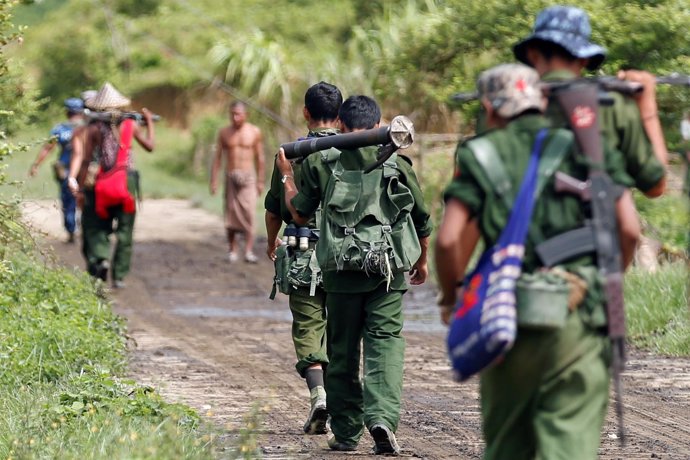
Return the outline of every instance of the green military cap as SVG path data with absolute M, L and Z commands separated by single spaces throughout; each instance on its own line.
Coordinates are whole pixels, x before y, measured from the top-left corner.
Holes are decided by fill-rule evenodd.
M 522 64 L 502 64 L 482 72 L 477 81 L 478 97 L 487 99 L 499 116 L 506 118 L 511 118 L 529 109 L 545 110 L 542 93 L 538 85 L 539 81 L 538 73 L 533 69 Z

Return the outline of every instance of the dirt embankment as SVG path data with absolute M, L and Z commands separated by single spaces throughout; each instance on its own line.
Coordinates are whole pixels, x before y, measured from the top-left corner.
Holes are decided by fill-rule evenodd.
M 139 382 L 156 386 L 169 400 L 183 402 L 199 410 L 222 431 L 222 443 L 229 445 L 238 437 L 243 418 L 258 403 L 269 408 L 257 431 L 264 458 L 369 458 L 372 444 L 366 435 L 356 453 L 340 454 L 327 450 L 325 436 L 305 436 L 300 429 L 308 409 L 308 392 L 294 369 L 294 355 L 290 335 L 290 315 L 284 295 L 271 302 L 268 298 L 273 267 L 264 256 L 257 265 L 228 264 L 221 220 L 178 200 L 146 201 L 136 223 L 133 269 L 126 289 L 111 294 L 118 313 L 127 318 L 134 346 L 131 353 L 131 376 Z M 451 381 L 445 356 L 443 327 L 438 326 L 431 289 L 415 289 L 406 295 L 406 333 L 407 345 L 402 416 L 398 436 L 404 456 L 433 459 L 479 459 L 482 452 L 477 380 L 459 386 Z M 615 436 L 617 429 L 612 410 L 603 431 L 600 459 L 690 459 L 690 360 L 666 358 L 634 351 L 624 378 L 626 427 L 629 439 L 626 447 L 621 449 Z M 52 202 L 26 203 L 25 215 L 38 228 L 44 230 L 60 261 L 68 265 L 82 267 L 78 246 L 62 244 L 59 210 Z

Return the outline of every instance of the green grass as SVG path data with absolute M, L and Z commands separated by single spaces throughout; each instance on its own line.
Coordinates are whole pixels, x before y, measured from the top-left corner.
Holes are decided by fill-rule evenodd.
M 54 268 L 13 247 L 12 256 L 0 260 L 0 395 L 0 458 L 212 458 L 213 436 L 200 428 L 200 419 L 192 410 L 182 405 L 168 404 L 152 389 L 122 378 L 126 365 L 126 339 L 123 321 L 113 313 L 108 302 L 96 294 L 92 280 L 78 272 Z
M 671 264 L 664 264 L 656 273 L 650 273 L 634 268 L 625 276 L 625 296 L 627 316 L 627 328 L 629 339 L 634 345 L 663 355 L 676 356 L 690 356 L 690 314 L 688 300 L 688 282 L 690 273 L 685 263 L 679 262 Z

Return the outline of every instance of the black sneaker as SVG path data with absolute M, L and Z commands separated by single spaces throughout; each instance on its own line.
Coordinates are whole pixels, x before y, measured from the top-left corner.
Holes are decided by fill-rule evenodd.
M 95 277 L 100 279 L 104 281 L 107 281 L 107 277 L 109 268 L 109 261 L 107 260 L 101 260 L 97 265 L 95 269 Z
M 328 445 L 331 450 L 338 451 L 355 451 L 357 448 L 357 444 L 346 442 L 337 441 L 337 440 L 334 436 L 328 439 Z
M 75 236 L 74 232 L 70 232 L 66 241 L 67 244 L 71 244 L 75 243 Z
M 374 455 L 385 455 L 398 456 L 400 453 L 400 449 L 393 432 L 385 425 L 381 423 L 376 423 L 370 427 L 369 431 L 374 441 Z

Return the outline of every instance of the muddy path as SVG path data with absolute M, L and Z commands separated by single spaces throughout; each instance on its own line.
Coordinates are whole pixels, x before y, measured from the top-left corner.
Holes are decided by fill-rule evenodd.
M 132 273 L 127 280 L 127 288 L 111 294 L 116 312 L 127 319 L 132 342 L 130 373 L 138 382 L 155 386 L 167 399 L 191 405 L 217 427 L 223 445 L 230 446 L 238 438 L 245 416 L 260 407 L 264 410 L 258 430 L 258 442 L 265 458 L 369 458 L 372 446 L 371 438 L 364 436 L 357 452 L 341 454 L 328 451 L 325 436 L 305 436 L 300 429 L 308 409 L 308 391 L 294 369 L 294 353 L 290 337 L 290 315 L 285 295 L 268 301 L 273 266 L 264 256 L 257 265 L 227 263 L 221 219 L 191 207 L 184 201 L 147 201 L 137 219 Z M 415 289 L 406 295 L 406 319 L 405 334 L 407 342 L 403 406 L 398 438 L 405 457 L 433 459 L 479 459 L 482 453 L 477 380 L 459 386 L 451 381 L 445 356 L 443 328 L 438 324 L 431 288 Z M 624 376 L 626 425 L 629 439 L 626 448 L 619 447 L 615 418 L 611 409 L 602 436 L 600 459 L 690 459 L 690 359 L 671 359 L 636 351 L 631 353 L 628 369 Z M 58 209 L 51 202 L 25 203 L 25 214 L 35 227 L 44 231 L 47 244 L 51 244 L 62 264 L 83 266 L 77 246 L 62 243 Z M 256 248 L 262 249 L 266 242 L 260 241 Z

